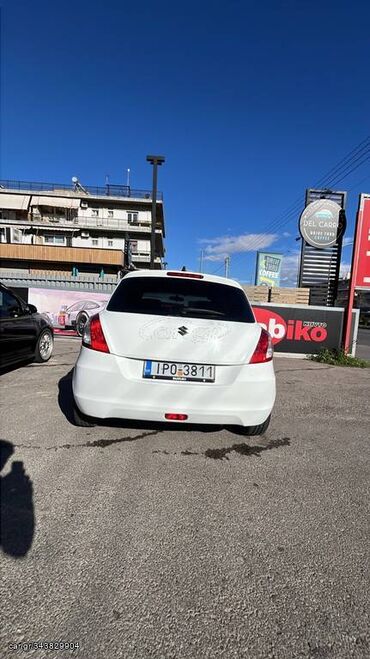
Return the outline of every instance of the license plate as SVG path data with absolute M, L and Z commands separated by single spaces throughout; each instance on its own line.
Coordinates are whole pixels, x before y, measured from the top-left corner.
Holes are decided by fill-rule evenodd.
M 157 362 L 159 361 L 146 360 L 144 363 L 143 377 L 153 379 L 180 380 L 198 382 L 215 382 L 215 366 L 189 363 Z

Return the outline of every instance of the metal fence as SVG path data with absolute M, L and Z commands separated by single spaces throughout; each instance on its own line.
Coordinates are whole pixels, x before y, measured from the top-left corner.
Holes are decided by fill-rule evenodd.
M 16 271 L 4 269 L 0 271 L 0 282 L 10 287 L 41 288 L 84 291 L 112 293 L 120 280 L 120 275 L 97 275 L 92 273 L 82 274 L 76 276 L 66 273 L 41 271 L 35 271 L 31 273 L 17 270 Z
M 149 190 L 135 189 L 130 186 L 124 185 L 115 185 L 107 184 L 104 186 L 78 186 L 69 184 L 8 180 L 4 179 L 0 181 L 0 189 L 20 191 L 45 192 L 72 192 L 78 195 L 87 195 L 131 198 L 146 199 L 151 199 L 153 193 Z M 163 192 L 157 192 L 157 201 L 163 201 Z

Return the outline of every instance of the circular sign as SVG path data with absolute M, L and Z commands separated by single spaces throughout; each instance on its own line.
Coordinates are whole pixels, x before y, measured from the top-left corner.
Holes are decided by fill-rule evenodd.
M 320 199 L 309 204 L 301 214 L 299 226 L 300 232 L 304 240 L 310 245 L 317 248 L 325 248 L 335 245 L 345 230 L 344 214 L 340 206 L 335 202 L 328 199 Z

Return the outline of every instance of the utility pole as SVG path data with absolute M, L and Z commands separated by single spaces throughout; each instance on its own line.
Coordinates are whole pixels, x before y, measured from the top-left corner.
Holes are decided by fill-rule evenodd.
M 225 277 L 228 278 L 229 276 L 230 260 L 230 256 L 226 256 L 225 259 Z
M 199 267 L 199 272 L 202 273 L 203 269 L 203 265 L 204 251 L 202 248 L 200 252 Z
M 153 155 L 148 155 L 146 159 L 149 162 L 153 165 L 153 172 L 152 195 L 152 202 L 151 225 L 151 241 L 150 264 L 150 268 L 154 270 L 155 264 L 155 242 L 156 220 L 156 208 L 157 186 L 157 167 L 161 165 L 165 162 L 165 158 L 163 156 Z

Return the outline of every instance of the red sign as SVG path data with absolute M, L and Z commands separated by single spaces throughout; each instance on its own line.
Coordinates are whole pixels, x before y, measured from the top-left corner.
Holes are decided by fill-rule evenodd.
M 344 339 L 343 347 L 346 353 L 349 351 L 351 328 L 352 324 L 352 312 L 354 300 L 355 289 L 370 290 L 370 195 L 361 193 L 360 197 L 354 239 L 354 248 L 352 257 L 351 276 L 348 300 L 346 311 Z
M 357 238 L 355 248 L 355 255 L 353 267 L 354 279 L 355 277 L 354 286 L 355 288 L 364 289 L 370 289 L 370 195 L 361 194 L 358 213 L 357 230 Z
M 317 353 L 317 344 L 321 344 L 325 347 L 338 347 L 340 337 L 342 318 L 342 310 L 334 310 L 318 309 L 314 307 L 304 307 L 297 305 L 282 307 L 275 305 L 260 305 L 253 305 L 253 309 L 256 320 L 269 332 L 272 338 L 272 342 L 277 350 L 282 352 Z

